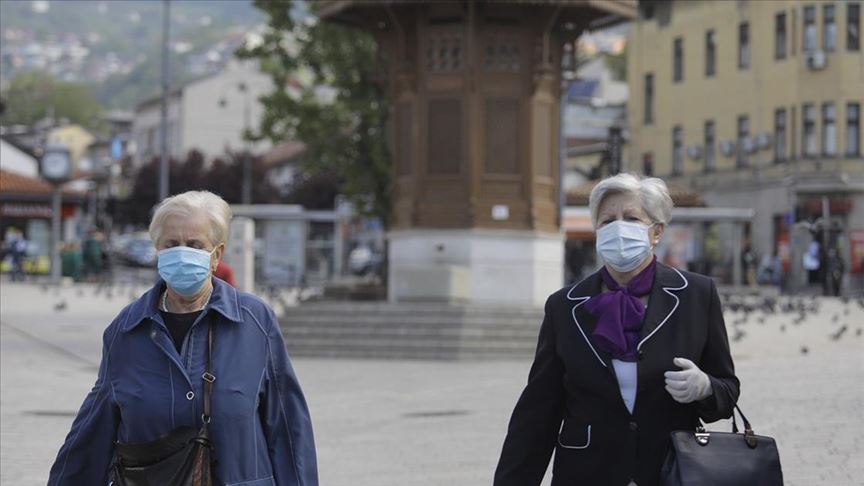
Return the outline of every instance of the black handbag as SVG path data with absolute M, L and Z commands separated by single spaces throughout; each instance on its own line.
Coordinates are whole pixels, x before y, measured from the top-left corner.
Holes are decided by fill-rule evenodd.
M 166 435 L 155 440 L 143 443 L 115 443 L 116 458 L 113 466 L 114 484 L 118 486 L 211 486 L 213 482 L 213 448 L 210 440 L 209 427 L 211 411 L 210 407 L 212 388 L 215 377 L 212 373 L 213 326 L 211 321 L 208 331 L 208 349 L 206 369 L 202 376 L 204 392 L 204 401 L 203 426 L 198 430 L 188 426 L 182 426 L 174 429 Z
M 783 486 L 783 479 L 777 446 L 773 438 L 755 435 L 749 422 L 736 404 L 735 408 L 741 416 L 745 429 L 743 434 L 739 434 L 733 411 L 733 433 L 717 432 L 709 432 L 700 424 L 696 432 L 681 430 L 671 432 L 671 446 L 661 470 L 660 486 Z

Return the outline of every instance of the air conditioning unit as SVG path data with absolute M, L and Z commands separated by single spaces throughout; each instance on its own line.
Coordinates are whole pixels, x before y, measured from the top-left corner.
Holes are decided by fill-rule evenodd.
M 692 160 L 698 160 L 701 158 L 703 150 L 702 146 L 698 145 L 692 145 L 687 148 L 687 153 L 688 157 Z
M 765 149 L 770 147 L 772 140 L 771 134 L 763 132 L 756 136 L 756 142 L 758 146 L 758 149 Z
M 808 69 L 813 70 L 820 70 L 825 68 L 827 63 L 827 57 L 824 51 L 820 50 L 816 50 L 805 53 L 805 58 Z

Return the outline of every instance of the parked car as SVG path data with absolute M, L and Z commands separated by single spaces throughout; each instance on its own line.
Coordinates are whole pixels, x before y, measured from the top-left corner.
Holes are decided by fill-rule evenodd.
M 351 273 L 355 275 L 362 276 L 379 272 L 382 262 L 382 255 L 373 251 L 369 246 L 362 245 L 355 248 L 349 253 L 348 262 L 348 266 Z
M 152 242 L 149 238 L 143 238 L 137 237 L 131 239 L 127 242 L 124 250 L 121 256 L 126 263 L 133 266 L 144 267 L 155 267 L 157 262 L 157 252 Z

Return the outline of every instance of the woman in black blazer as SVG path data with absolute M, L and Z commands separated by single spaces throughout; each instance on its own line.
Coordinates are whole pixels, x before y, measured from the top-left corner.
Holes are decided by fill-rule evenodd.
M 672 202 L 664 181 L 654 178 L 643 179 L 630 174 L 620 174 L 601 181 L 592 191 L 588 202 L 597 236 L 597 250 L 605 266 L 573 287 L 562 289 L 548 297 L 534 360 L 526 386 L 514 409 L 495 476 L 494 486 L 539 486 L 554 450 L 552 486 L 657 486 L 662 463 L 670 445 L 669 433 L 677 428 L 695 430 L 699 418 L 708 423 L 730 416 L 739 394 L 739 382 L 735 375 L 718 294 L 713 281 L 707 277 L 678 270 L 657 262 L 653 252 L 670 218 Z

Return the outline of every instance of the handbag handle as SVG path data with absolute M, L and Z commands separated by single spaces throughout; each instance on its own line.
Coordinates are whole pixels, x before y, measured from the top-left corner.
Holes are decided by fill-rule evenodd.
M 208 341 L 207 360 L 205 372 L 202 375 L 204 391 L 204 408 L 202 416 L 202 419 L 205 424 L 209 424 L 211 417 L 211 399 L 213 382 L 215 381 L 216 377 L 212 373 L 212 356 L 213 338 L 214 332 L 212 320 L 208 324 Z
M 745 428 L 744 433 L 744 439 L 746 443 L 751 449 L 756 447 L 758 443 L 751 424 L 741 410 L 737 403 L 735 403 L 732 415 L 732 433 L 737 434 L 739 431 L 736 420 L 735 413 L 736 410 L 741 417 Z M 700 417 L 698 420 L 699 424 L 697 428 L 695 436 L 698 443 L 707 446 L 710 434 L 705 428 L 705 426 Z

